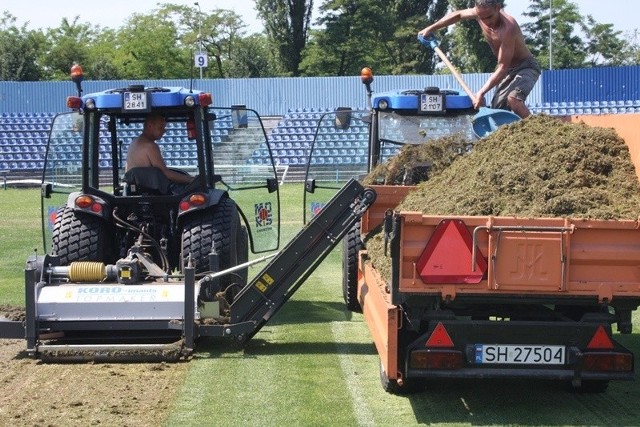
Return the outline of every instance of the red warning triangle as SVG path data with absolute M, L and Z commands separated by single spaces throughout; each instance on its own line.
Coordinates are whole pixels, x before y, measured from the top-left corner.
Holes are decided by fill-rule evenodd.
M 452 340 L 449 335 L 447 331 L 441 322 L 439 321 L 434 330 L 428 339 L 426 343 L 426 347 L 453 347 L 454 345 Z
M 614 349 L 615 347 L 612 341 L 605 330 L 603 326 L 599 326 L 593 336 L 591 340 L 587 346 L 588 349 Z
M 472 237 L 464 222 L 457 219 L 447 219 L 440 222 L 428 242 L 416 265 L 419 274 L 425 283 L 480 283 L 487 269 L 487 261 L 478 249 L 476 250 L 475 271 L 472 271 L 471 259 L 472 255 Z

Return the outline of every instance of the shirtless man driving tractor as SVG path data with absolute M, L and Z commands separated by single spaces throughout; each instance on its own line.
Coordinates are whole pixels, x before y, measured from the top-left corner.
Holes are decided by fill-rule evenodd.
M 176 184 L 190 184 L 195 178 L 192 176 L 181 173 L 168 168 L 165 163 L 159 148 L 156 142 L 164 135 L 166 127 L 166 120 L 161 114 L 153 113 L 146 118 L 141 135 L 132 141 L 128 149 L 125 170 L 129 171 L 134 168 L 143 167 L 154 167 L 160 170 L 167 179 Z

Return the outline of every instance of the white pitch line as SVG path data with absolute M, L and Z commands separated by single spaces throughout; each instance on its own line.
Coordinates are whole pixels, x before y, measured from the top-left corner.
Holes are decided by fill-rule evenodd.
M 348 345 L 344 344 L 346 335 L 344 326 L 345 322 L 332 321 L 331 324 L 331 329 L 338 352 L 338 357 L 348 390 L 351 396 L 352 404 L 357 421 L 357 425 L 365 427 L 371 426 L 375 426 L 375 422 L 373 414 L 366 401 L 362 393 L 362 388 L 357 385 L 359 381 L 356 373 L 356 367 L 352 361 Z

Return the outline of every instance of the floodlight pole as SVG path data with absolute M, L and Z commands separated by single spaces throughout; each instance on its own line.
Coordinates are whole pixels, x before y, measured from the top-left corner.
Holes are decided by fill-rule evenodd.
M 552 4 L 552 0 L 549 0 L 549 69 L 551 70 L 553 69 L 552 56 L 552 37 L 553 21 Z
M 201 8 L 199 2 L 195 2 L 194 5 L 198 6 L 199 14 L 198 16 L 199 24 L 198 40 L 199 46 L 199 54 L 202 54 L 202 15 Z M 204 78 L 203 77 L 203 68 L 201 65 L 200 70 L 200 79 Z

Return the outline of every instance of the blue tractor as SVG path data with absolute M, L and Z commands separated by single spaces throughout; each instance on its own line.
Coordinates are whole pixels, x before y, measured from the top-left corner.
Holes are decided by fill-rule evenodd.
M 374 73 L 366 66 L 361 73 L 361 81 L 365 85 L 368 102 L 368 109 L 337 108 L 333 111 L 323 113 L 319 119 L 313 142 L 310 149 L 305 181 L 304 206 L 305 221 L 316 214 L 341 185 L 342 181 L 351 178 L 361 179 L 387 160 L 396 155 L 403 146 L 426 144 L 436 139 L 457 134 L 471 143 L 477 138 L 472 125 L 472 118 L 477 114 L 468 95 L 462 95 L 457 91 L 430 86 L 420 89 L 403 89 L 374 93 L 371 88 Z M 360 233 L 360 221 L 347 234 L 343 241 L 343 296 L 348 310 L 360 311 L 360 305 L 357 299 L 357 254 L 364 247 Z M 384 195 L 379 195 L 376 203 L 384 203 Z M 411 174 L 410 168 L 423 165 L 407 165 L 407 173 Z M 340 146 L 342 151 L 336 151 L 335 146 Z M 339 156 L 331 157 L 332 152 Z
M 76 68 L 74 78 L 79 93 L 66 99 L 70 112 L 56 115 L 50 131 L 42 182 L 42 215 L 44 253 L 35 253 L 27 262 L 26 305 L 26 328 L 27 349 L 34 356 L 60 354 L 63 348 L 76 355 L 75 345 L 97 344 L 102 348 L 122 350 L 118 345 L 163 345 L 178 342 L 185 334 L 190 335 L 188 348 L 193 346 L 194 330 L 185 319 L 206 314 L 210 323 L 225 324 L 235 297 L 247 281 L 249 252 L 262 253 L 279 247 L 279 198 L 277 177 L 266 135 L 259 114 L 243 107 L 219 108 L 212 106 L 212 94 L 183 87 L 153 87 L 134 85 L 82 95 L 82 76 Z M 193 183 L 183 186 L 172 186 L 157 167 L 144 167 L 125 171 L 126 154 L 130 145 L 140 134 L 144 121 L 152 114 L 160 114 L 166 120 L 166 131 L 158 143 L 166 166 L 178 173 L 194 175 Z M 194 271 L 196 284 L 185 293 L 185 276 L 187 270 Z M 258 166 L 250 162 L 251 154 L 259 148 L 267 154 Z

